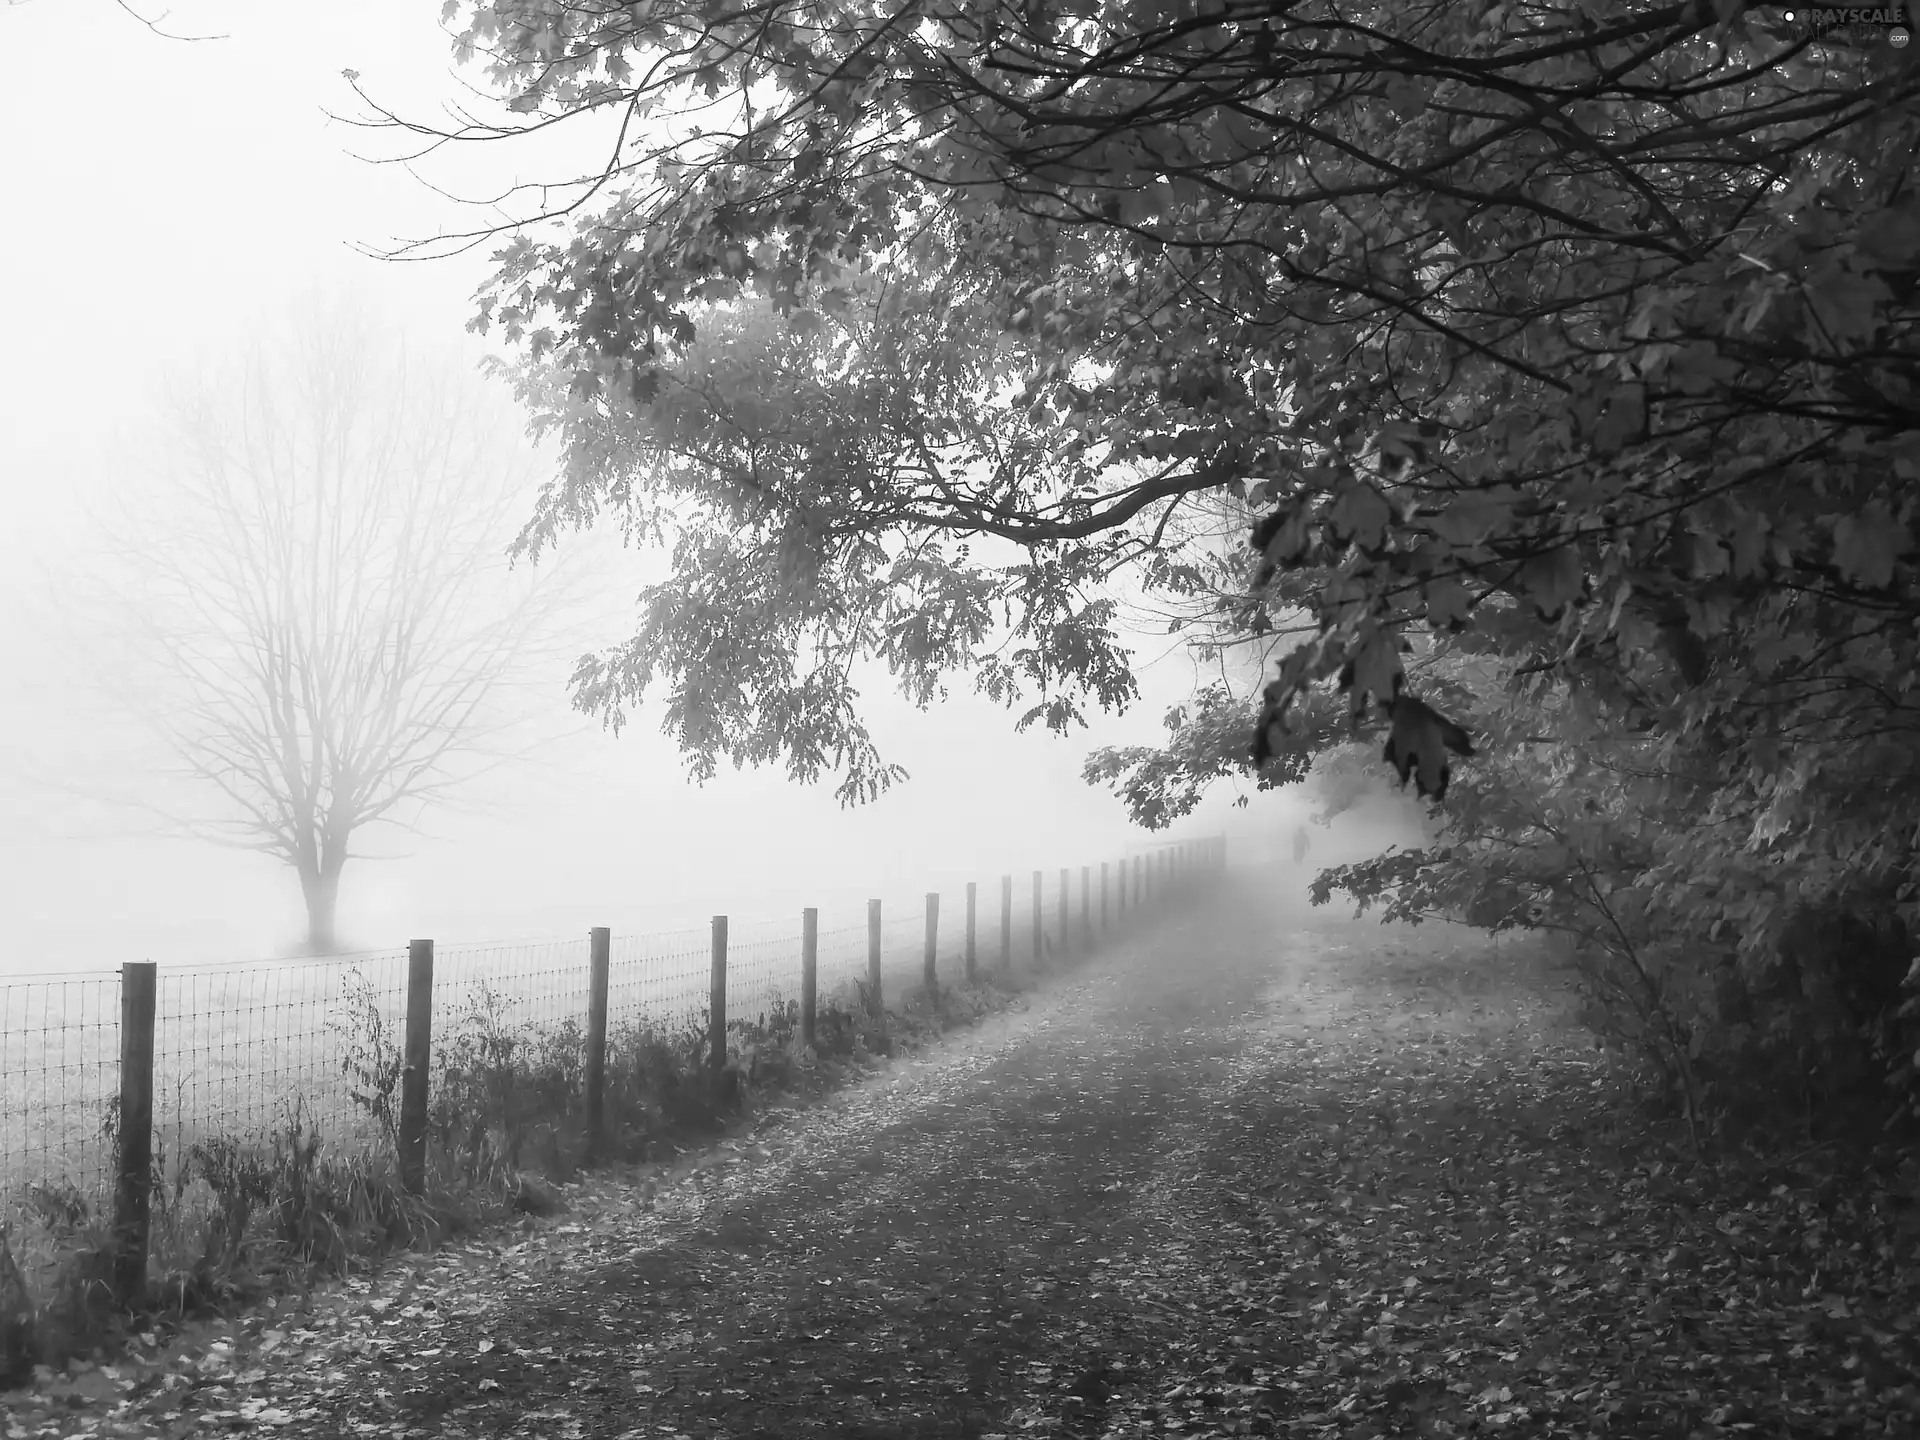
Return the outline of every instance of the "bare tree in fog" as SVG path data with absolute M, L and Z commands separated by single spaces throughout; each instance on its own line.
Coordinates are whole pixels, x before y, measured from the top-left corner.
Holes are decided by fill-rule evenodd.
M 171 769 L 209 808 L 143 795 L 134 802 L 176 831 L 277 856 L 296 870 L 305 902 L 307 949 L 333 949 L 339 887 L 357 835 L 376 822 L 415 824 L 421 810 L 509 753 L 499 745 L 511 722 L 496 702 L 528 672 L 560 597 L 546 577 L 509 573 L 504 550 L 533 474 L 511 401 L 452 356 L 421 356 L 347 305 L 322 305 L 285 340 L 258 340 L 227 373 L 200 373 L 170 391 L 113 503 L 129 502 L 99 525 L 110 555 L 109 604 L 130 647 L 130 673 L 113 673 L 111 690 L 160 742 Z

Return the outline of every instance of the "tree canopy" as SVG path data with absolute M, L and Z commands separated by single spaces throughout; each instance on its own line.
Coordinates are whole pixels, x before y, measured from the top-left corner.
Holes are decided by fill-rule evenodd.
M 680 740 L 697 757 L 784 758 L 803 777 L 837 767 L 851 799 L 889 778 L 860 727 L 843 657 L 881 654 L 921 697 L 955 668 L 1055 726 L 1134 694 L 1105 585 L 1118 575 L 1181 608 L 1197 644 L 1278 656 L 1266 712 L 1287 738 L 1263 782 L 1296 779 L 1338 733 L 1322 682 L 1351 664 L 1358 694 L 1386 698 L 1403 667 L 1477 736 L 1450 798 L 1453 844 L 1331 877 L 1364 900 L 1572 929 L 1678 1017 L 1679 952 L 1771 955 L 1795 916 L 1841 897 L 1904 925 L 1915 916 L 1916 414 L 1916 74 L 1910 48 L 1748 4 L 1361 3 L 713 4 L 455 3 L 457 45 L 505 103 L 440 140 L 501 138 L 601 115 L 619 132 L 603 169 L 509 235 L 475 322 L 524 345 L 523 395 L 568 456 L 521 539 L 527 552 L 602 511 L 677 536 L 675 581 L 650 594 L 634 641 L 580 666 L 576 701 L 609 716 L 664 678 Z M 1165 751 L 1104 753 L 1089 763 L 1147 824 L 1166 824 L 1244 756 L 1254 707 L 1223 690 L 1175 713 Z M 1682 1017 L 1653 1048 L 1669 1064 L 1697 1046 Z

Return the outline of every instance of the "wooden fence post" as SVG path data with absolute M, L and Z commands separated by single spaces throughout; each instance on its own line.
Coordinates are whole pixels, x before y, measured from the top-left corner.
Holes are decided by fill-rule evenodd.
M 801 993 L 801 1041 L 804 1047 L 815 1044 L 817 1017 L 817 971 L 818 909 L 814 907 L 803 908 L 802 922 Z
M 430 1070 L 434 943 L 431 939 L 410 940 L 400 1117 L 398 1127 L 399 1165 L 402 1187 L 410 1194 L 419 1195 L 424 1190 Z
M 610 927 L 593 927 L 590 931 L 590 967 L 585 1068 L 587 1123 L 587 1156 L 589 1164 L 597 1161 L 604 1146 L 604 1099 L 610 969 Z
M 976 980 L 976 882 L 968 882 L 966 889 L 966 911 L 964 957 L 964 975 L 969 984 Z
M 728 948 L 728 916 L 716 915 L 712 919 L 709 1025 L 709 1069 L 717 1085 L 727 1059 L 726 1027 L 727 1007 L 726 967 Z
M 153 962 L 127 962 L 121 968 L 120 1066 L 114 1211 L 113 1271 L 115 1295 L 124 1305 L 137 1306 L 144 1304 L 150 1234 L 154 1036 L 157 990 L 157 965 Z
M 1044 960 L 1044 924 L 1042 882 L 1042 872 L 1036 869 L 1032 874 L 1032 961 L 1035 969 L 1040 969 Z
M 939 904 L 940 898 L 939 892 L 928 892 L 926 896 L 925 935 L 923 958 L 923 984 L 930 998 L 937 996 L 938 985 L 936 963 Z
M 1003 876 L 1001 888 L 1000 964 L 1003 972 L 1011 973 L 1011 947 L 1013 888 L 1013 876 L 1009 874 Z
M 883 1019 L 885 1012 L 882 991 L 882 933 L 881 900 L 870 899 L 868 909 L 868 966 L 869 1018 L 877 1022 Z

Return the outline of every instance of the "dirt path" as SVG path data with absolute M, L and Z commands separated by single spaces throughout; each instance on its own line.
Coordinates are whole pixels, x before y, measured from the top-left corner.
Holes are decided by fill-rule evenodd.
M 389 1386 L 395 1404 L 342 1413 L 474 1434 L 541 1433 L 564 1415 L 588 1434 L 971 1436 L 1005 1429 L 1011 1412 L 1094 1370 L 1109 1385 L 1123 1367 L 1150 1364 L 1170 1302 L 1142 1305 L 1142 1262 L 1190 1238 L 1172 1200 L 1209 1140 L 1267 994 L 1291 991 L 1294 971 L 1240 904 L 1176 917 L 1050 991 L 1031 1012 L 959 1038 L 935 1056 L 768 1137 L 791 1146 L 662 1205 L 626 1255 L 560 1284 L 550 1279 L 437 1327 L 442 1354 Z
M 259 1322 L 197 1370 L 141 1397 L 142 1434 L 204 1434 L 209 1421 L 285 1435 L 979 1437 L 1018 1434 L 1463 1434 L 1477 1426 L 1530 1435 L 1868 1434 L 1905 1404 L 1896 1377 L 1915 1360 L 1910 1297 L 1792 1259 L 1799 1238 L 1732 1200 L 1712 1209 L 1619 1154 L 1596 1091 L 1603 1072 L 1564 1024 L 1563 997 L 1454 931 L 1395 932 L 1300 915 L 1256 894 L 1227 891 L 1097 959 L 1034 1004 L 810 1113 L 768 1116 L 756 1136 L 654 1201 L 617 1186 L 511 1249 L 479 1247 L 422 1261 L 315 1318 Z

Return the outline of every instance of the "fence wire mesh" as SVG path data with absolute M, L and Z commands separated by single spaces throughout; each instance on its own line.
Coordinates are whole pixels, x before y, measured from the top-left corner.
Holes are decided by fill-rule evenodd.
M 737 1020 L 765 1026 L 779 1018 L 787 1005 L 799 1003 L 802 960 L 802 929 L 799 920 L 787 921 L 763 921 L 729 927 L 726 976 L 726 1010 L 730 1022 Z
M 9 1190 L 30 1182 L 92 1187 L 110 1171 L 111 1148 L 106 1126 L 118 1085 L 119 979 L 110 973 L 0 982 L 0 1184 Z
M 437 1040 L 469 1046 L 510 1046 L 567 1027 L 584 1025 L 590 986 L 590 940 L 585 936 L 495 944 L 480 943 L 435 947 L 432 1031 Z
M 153 1102 L 156 1162 L 170 1179 L 178 1178 L 200 1144 L 213 1137 L 257 1140 L 297 1118 L 333 1139 L 368 1139 L 376 1132 L 367 1107 L 352 1098 L 357 1085 L 350 1063 L 369 1023 L 395 1038 L 403 1030 L 406 992 L 406 953 L 374 952 L 302 961 L 165 968 L 156 975 Z
M 868 976 L 868 928 L 864 921 L 827 930 L 823 926 L 817 937 L 817 980 L 819 1003 L 824 1007 L 831 999 L 851 1010 L 857 1008 Z
M 710 994 L 711 933 L 708 927 L 636 935 L 611 936 L 609 991 L 609 1030 L 651 1026 L 676 1030 L 693 1025 L 707 1010 Z
M 921 970 L 922 947 L 925 930 L 924 898 L 904 896 L 882 906 L 882 980 L 890 997 L 902 994 L 901 985 L 917 981 Z

